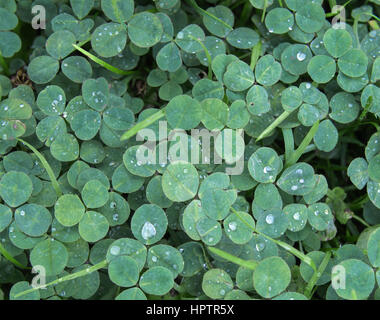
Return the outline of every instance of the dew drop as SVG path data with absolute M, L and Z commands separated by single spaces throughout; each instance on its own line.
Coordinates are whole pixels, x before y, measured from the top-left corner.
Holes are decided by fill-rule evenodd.
M 297 55 L 297 60 L 300 61 L 304 61 L 306 57 L 306 54 L 302 52 L 298 52 Z
M 235 222 L 230 222 L 228 226 L 231 231 L 235 231 L 237 227 L 237 223 Z
M 183 32 L 179 32 L 177 35 L 177 39 L 183 39 L 184 35 Z
M 154 237 L 156 234 L 157 233 L 155 228 L 153 224 L 148 221 L 143 225 L 142 229 L 141 234 L 143 238 L 143 239 L 148 240 L 150 238 Z
M 118 255 L 120 252 L 120 247 L 118 246 L 112 246 L 110 250 L 110 253 L 113 255 Z
M 266 219 L 265 219 L 267 224 L 273 224 L 274 220 L 274 216 L 272 214 L 268 214 L 266 217 Z
M 263 172 L 265 173 L 269 173 L 267 172 L 273 171 L 273 168 L 269 166 L 265 166 L 267 167 L 264 167 Z
M 265 245 L 264 243 L 263 243 L 257 243 L 255 247 L 258 252 L 262 251 L 263 249 L 264 251 Z

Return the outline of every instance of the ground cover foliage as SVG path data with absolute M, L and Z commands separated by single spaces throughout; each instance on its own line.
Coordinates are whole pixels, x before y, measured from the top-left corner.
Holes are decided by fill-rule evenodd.
M 380 299 L 380 266 L 380 57 L 379 0 L 360 1 L 282 0 L 160 0 L 154 1 L 134 0 L 0 0 L 0 254 L 0 299 L 20 300 L 103 299 L 129 300 L 142 299 L 324 299 Z M 244 132 L 243 137 L 234 141 L 235 146 L 245 143 L 242 173 L 226 174 L 239 159 L 215 142 L 223 161 L 197 164 L 190 161 L 154 162 L 141 163 L 136 156 L 140 146 L 145 143 L 137 131 L 147 128 L 158 135 L 160 121 L 167 121 L 167 130 L 182 129 L 176 140 L 167 143 L 191 151 L 197 144 L 191 136 L 191 129 L 219 130 L 222 134 Z M 33 26 L 37 13 L 46 12 L 46 28 Z

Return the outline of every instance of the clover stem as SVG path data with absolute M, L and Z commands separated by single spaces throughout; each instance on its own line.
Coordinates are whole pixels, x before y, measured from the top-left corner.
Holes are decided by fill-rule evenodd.
M 296 163 L 299 159 L 305 152 L 306 148 L 310 145 L 310 143 L 314 137 L 319 127 L 319 119 L 311 128 L 307 134 L 302 141 L 298 148 L 293 152 L 292 153 L 288 159 L 285 164 L 285 168 L 286 168 Z
M 326 253 L 322 261 L 317 270 L 315 270 L 313 275 L 307 285 L 305 289 L 304 294 L 308 299 L 311 299 L 313 294 L 312 294 L 314 286 L 322 275 L 326 268 L 330 260 L 331 256 L 331 252 L 330 251 Z
M 286 243 L 279 240 L 276 240 L 259 231 L 254 227 L 253 227 L 247 222 L 243 219 L 240 216 L 236 210 L 232 207 L 229 209 L 245 224 L 254 232 L 260 235 L 261 235 L 271 241 L 280 246 L 291 253 L 302 261 L 309 265 L 314 269 L 312 270 L 316 270 L 316 267 L 314 263 L 311 259 L 311 258 L 307 256 L 300 251 Z
M 3 247 L 1 243 L 0 244 L 0 254 L 3 255 L 5 259 L 6 259 L 13 264 L 18 267 L 22 269 L 30 269 L 30 268 L 25 266 L 18 261 Z
M 352 218 L 358 221 L 366 227 L 370 227 L 370 225 L 360 217 L 354 214 L 353 216 L 352 214 Z
M 363 205 L 365 205 L 369 200 L 369 198 L 367 194 L 359 198 L 355 201 L 348 204 L 349 208 L 352 210 L 362 209 Z
M 354 33 L 357 43 L 357 48 L 361 48 L 360 40 L 358 30 L 358 22 L 359 22 L 357 18 L 355 19 L 354 20 L 353 25 L 353 29 Z
M 202 250 L 205 261 L 206 264 L 208 269 L 212 269 L 213 267 L 210 261 L 207 256 L 206 252 L 203 246 L 202 245 Z
M 299 247 L 300 252 L 303 253 L 304 253 L 302 242 L 303 241 L 298 241 Z
M 316 268 L 315 264 L 311 258 L 307 256 L 303 253 L 295 248 L 284 242 L 279 240 L 274 239 L 268 236 L 263 233 L 259 232 L 256 229 L 256 233 L 257 233 L 272 241 L 287 251 L 288 251 L 301 260 L 313 268 L 313 270 L 316 270 Z
M 77 278 L 85 276 L 93 272 L 103 268 L 108 265 L 108 264 L 107 260 L 104 260 L 99 263 L 93 266 L 69 275 L 60 278 L 50 282 L 44 285 L 37 286 L 31 289 L 26 290 L 15 295 L 15 298 L 31 293 L 40 289 L 43 289 L 53 285 L 67 281 L 76 279 Z
M 380 18 L 373 14 L 369 14 L 370 16 L 380 22 Z
M 241 1 L 237 1 L 230 6 L 228 7 L 232 10 L 233 10 L 238 7 L 239 7 L 244 4 L 249 3 L 245 0 L 239 0 Z M 222 3 L 221 3 L 223 5 L 227 5 Z
M 329 0 L 329 5 L 331 9 L 332 11 L 333 9 L 336 5 L 336 0 Z
M 376 130 L 376 131 L 380 131 L 380 126 L 376 123 L 372 121 L 369 121 L 365 122 L 356 122 L 356 123 L 352 125 L 347 127 L 346 129 L 340 131 L 343 132 L 338 134 L 342 136 L 347 132 L 352 132 L 352 131 L 360 126 L 366 125 L 369 124 L 374 126 Z
M 199 43 L 200 47 L 201 46 L 205 53 L 208 63 L 208 77 L 211 81 L 212 79 L 212 69 L 211 65 L 212 63 L 212 59 L 210 54 L 208 50 L 202 41 L 201 41 L 197 38 L 191 35 L 189 35 L 189 39 L 190 38 Z
M 116 293 L 115 294 L 115 298 L 120 294 L 120 290 L 121 290 L 120 286 L 117 286 Z
M 250 67 L 253 72 L 254 69 L 256 64 L 259 57 L 260 57 L 261 53 L 262 44 L 260 40 L 252 49 L 251 58 Z
M 282 129 L 283 137 L 284 137 L 285 151 L 285 163 L 288 162 L 292 155 L 294 151 L 294 139 L 292 129 L 288 128 L 284 128 L 286 129 Z
M 178 293 L 182 294 L 180 293 L 186 293 L 186 289 L 185 291 L 180 285 L 178 285 L 175 281 L 173 287 Z
M 329 18 L 337 15 L 341 13 L 343 9 L 340 9 L 338 8 L 337 12 L 334 12 L 326 13 L 326 18 Z M 345 3 L 344 3 L 342 7 L 344 8 L 352 2 L 354 0 L 349 0 Z M 335 7 L 331 7 L 332 10 Z
M 87 38 L 87 39 L 82 41 L 77 44 L 78 47 L 81 47 L 87 43 L 91 40 L 91 37 Z
M 256 140 L 256 142 L 257 142 L 268 136 L 271 132 L 281 124 L 291 113 L 292 112 L 284 111 L 281 115 L 272 122 L 259 136 Z
M 309 144 L 305 149 L 303 153 L 304 154 L 311 152 L 315 150 L 316 150 L 316 146 L 313 144 Z
M 244 260 L 229 253 L 217 248 L 213 247 L 207 247 L 211 252 L 227 260 L 240 266 L 254 271 L 258 264 L 258 262 L 251 260 L 250 261 Z
M 253 7 L 249 1 L 246 1 L 244 4 L 240 17 L 239 21 L 240 25 L 246 25 L 246 24 L 248 20 L 251 15 L 253 8 Z
M 243 54 L 239 56 L 238 55 L 239 60 L 242 60 L 249 56 L 251 56 L 251 53 L 249 52 L 247 52 Z
M 265 17 L 267 6 L 268 0 L 265 0 L 264 3 L 263 10 L 261 18 L 261 22 L 263 22 Z
M 207 16 L 224 25 L 224 26 L 232 31 L 233 29 L 232 27 L 225 22 L 214 15 L 198 6 L 198 5 L 195 0 L 186 0 L 186 2 L 196 10 L 199 14 L 203 16 Z
M 44 167 L 51 181 L 53 187 L 58 197 L 62 196 L 62 190 L 61 190 L 58 182 L 56 179 L 53 171 L 49 164 L 43 155 L 35 148 L 32 145 L 21 139 L 18 139 L 21 143 L 28 147 L 37 157 L 40 161 Z
M 373 96 L 369 96 L 368 98 L 365 106 L 364 109 L 359 117 L 359 121 L 362 121 L 365 117 L 369 110 L 372 104 L 373 100 Z
M 71 44 L 73 45 L 75 49 L 79 51 L 85 55 L 89 58 L 96 63 L 100 65 L 106 69 L 114 73 L 122 75 L 129 75 L 134 74 L 137 72 L 135 71 L 128 71 L 119 69 L 105 62 L 89 52 L 85 50 L 79 46 L 75 44 Z
M 151 124 L 155 122 L 161 118 L 165 115 L 165 109 L 162 109 L 157 112 L 149 117 L 138 123 L 130 129 L 125 132 L 121 137 L 120 140 L 123 141 L 128 139 L 132 137 L 138 133 L 138 131 L 145 128 Z
M 340 10 L 334 13 L 330 12 L 332 13 L 327 13 L 326 15 L 326 19 L 327 18 L 334 16 L 335 16 L 341 13 L 342 9 L 341 10 L 337 9 Z M 354 0 L 349 0 L 345 3 L 344 3 L 342 7 L 344 8 Z M 331 7 L 331 9 L 335 8 L 333 7 L 335 6 Z
M 3 68 L 5 75 L 7 75 L 8 77 L 9 73 L 9 69 L 8 65 L 5 60 L 1 52 L 1 49 L 0 51 L 0 64 Z

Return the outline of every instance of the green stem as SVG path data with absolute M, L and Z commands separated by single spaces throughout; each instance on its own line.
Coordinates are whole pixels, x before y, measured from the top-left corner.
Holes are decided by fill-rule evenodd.
M 373 14 L 369 14 L 370 16 L 380 22 L 380 18 Z
M 91 40 L 91 37 L 87 38 L 87 39 L 82 41 L 77 44 L 78 47 L 81 47 L 87 43 Z
M 182 294 L 180 293 L 186 293 L 186 290 L 179 285 L 175 282 L 174 283 L 173 287 L 178 293 Z
M 220 249 L 213 247 L 207 247 L 211 252 L 231 262 L 248 269 L 253 270 L 257 267 L 258 263 L 258 262 L 251 260 L 252 261 L 247 261 L 235 256 Z
M 282 241 L 278 240 L 276 240 L 260 232 L 243 219 L 241 217 L 237 211 L 232 207 L 229 209 L 249 228 L 254 232 L 260 235 L 261 235 L 271 241 L 280 246 L 291 253 L 302 261 L 304 262 L 313 268 L 313 270 L 316 270 L 316 267 L 312 259 L 293 247 L 286 243 Z
M 357 48 L 361 48 L 360 40 L 358 30 L 358 21 L 359 23 L 358 19 L 354 19 L 353 28 L 354 34 L 357 41 Z
M 278 240 L 272 238 L 268 236 L 263 233 L 259 232 L 256 229 L 256 233 L 257 233 L 272 241 L 287 251 L 288 251 L 305 263 L 312 267 L 314 271 L 316 270 L 316 266 L 314 262 L 311 258 L 307 256 L 303 253 L 285 242 Z
M 186 0 L 186 2 L 196 10 L 199 14 L 203 16 L 207 16 L 224 25 L 224 26 L 232 31 L 233 29 L 232 27 L 222 20 L 215 16 L 214 15 L 198 6 L 198 5 L 195 0 Z
M 262 44 L 260 40 L 252 49 L 251 58 L 250 67 L 252 71 L 253 71 L 258 60 L 261 54 Z
M 336 6 L 336 0 L 329 0 L 329 3 L 331 10 Z
M 16 266 L 20 268 L 25 270 L 30 269 L 32 268 L 28 267 L 27 267 L 22 264 L 18 261 L 3 247 L 1 243 L 0 244 L 0 254 L 4 256 L 8 261 L 12 263 Z
M 62 196 L 62 191 L 57 180 L 56 179 L 53 171 L 49 164 L 43 155 L 35 148 L 32 145 L 21 139 L 18 139 L 21 143 L 28 147 L 37 157 L 40 161 L 44 167 L 50 179 L 54 189 L 58 197 Z
M 239 60 L 242 60 L 249 56 L 251 56 L 251 53 L 249 52 L 247 52 L 243 54 L 239 56 L 238 55 Z
M 197 38 L 191 35 L 189 35 L 189 39 L 190 38 L 195 41 L 198 42 L 203 49 L 205 53 L 208 63 L 208 77 L 211 81 L 212 79 L 212 74 L 213 76 L 212 69 L 212 59 L 210 54 L 208 50 L 202 41 L 201 41 Z
M 151 124 L 155 122 L 161 118 L 165 115 L 165 109 L 162 109 L 157 112 L 149 117 L 138 123 L 130 129 L 125 132 L 121 137 L 120 140 L 123 141 L 128 139 L 132 137 L 138 133 L 138 131 L 145 128 Z
M 363 205 L 365 205 L 369 200 L 369 198 L 367 194 L 366 194 L 355 201 L 349 204 L 350 209 L 353 210 L 362 209 Z
M 213 267 L 213 266 L 208 258 L 205 248 L 202 246 L 203 255 L 208 269 L 212 269 Z
M 338 15 L 339 13 L 340 15 L 341 10 L 335 13 L 328 13 L 326 14 L 326 18 L 327 18 Z M 343 8 L 345 8 L 348 4 L 352 2 L 354 0 L 348 0 L 347 2 L 343 4 Z M 333 8 L 332 6 L 331 9 Z
M 370 227 L 370 225 L 365 221 L 363 219 L 356 215 L 353 215 L 352 218 L 358 221 L 364 225 L 366 227 Z
M 0 64 L 3 68 L 4 72 L 5 75 L 9 76 L 9 69 L 8 65 L 5 60 L 1 52 L 1 49 L 0 52 Z
M 304 293 L 305 296 L 309 299 L 311 299 L 314 286 L 322 275 L 326 268 L 330 260 L 331 256 L 331 252 L 327 252 L 324 257 L 320 265 L 319 264 L 318 270 L 315 270 L 313 275 L 306 287 Z
M 309 144 L 305 149 L 303 153 L 304 154 L 311 152 L 315 150 L 316 150 L 316 146 L 313 144 Z
M 285 163 L 285 167 L 288 167 L 296 163 L 305 151 L 314 137 L 318 129 L 319 125 L 319 121 L 317 121 L 311 128 L 299 146 L 292 154 L 289 158 L 289 160 Z
M 244 4 L 241 14 L 239 18 L 239 25 L 243 26 L 246 25 L 248 20 L 252 14 L 253 7 L 249 1 L 246 1 Z
M 119 69 L 105 62 L 89 52 L 85 50 L 79 46 L 75 44 L 72 44 L 76 49 L 85 55 L 93 61 L 98 64 L 110 71 L 117 74 L 124 75 L 128 75 L 136 73 L 136 71 L 128 71 Z
M 271 132 L 287 118 L 291 113 L 292 112 L 284 111 L 277 119 L 262 132 L 256 140 L 256 142 L 257 142 L 268 136 Z
M 265 0 L 264 3 L 263 11 L 262 13 L 261 22 L 263 22 L 265 17 L 267 6 L 267 4 L 268 0 Z
M 348 126 L 344 129 L 340 131 L 339 130 L 339 135 L 343 135 L 347 132 L 352 132 L 357 128 L 364 125 L 373 125 L 375 127 L 376 131 L 380 131 L 380 127 L 377 123 L 369 121 L 365 122 L 357 122 L 352 125 Z M 342 134 L 340 133 L 343 132 Z
M 50 282 L 44 285 L 37 286 L 31 289 L 26 290 L 15 295 L 15 298 L 31 293 L 38 290 L 43 289 L 56 284 L 71 280 L 88 275 L 89 274 L 103 268 L 107 266 L 108 264 L 107 260 L 103 260 L 103 261 L 93 266 L 72 274 L 63 277 Z
M 286 129 L 282 129 L 283 137 L 284 137 L 285 149 L 285 163 L 287 163 L 291 157 L 294 152 L 294 139 L 292 129 L 288 128 L 284 128 Z
M 373 96 L 369 96 L 368 98 L 365 106 L 364 109 L 359 117 L 359 121 L 365 120 L 364 119 L 369 111 L 370 108 L 372 104 L 373 100 Z
M 304 254 L 303 245 L 302 246 L 302 241 L 298 241 L 299 247 L 299 249 L 302 254 Z
M 233 10 L 245 4 L 246 2 L 247 4 L 247 0 L 241 0 L 234 2 L 234 3 L 227 7 L 229 7 L 231 9 L 229 10 Z M 228 6 L 225 4 L 221 3 L 221 5 Z

